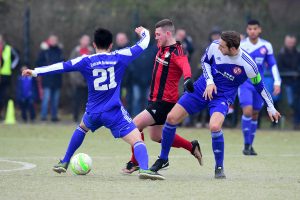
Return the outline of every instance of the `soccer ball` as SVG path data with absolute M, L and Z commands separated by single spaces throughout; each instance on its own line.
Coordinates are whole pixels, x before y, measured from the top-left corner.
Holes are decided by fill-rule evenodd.
M 79 153 L 75 155 L 74 155 L 71 160 L 70 162 L 71 168 L 74 174 L 77 175 L 84 175 L 88 174 L 91 170 L 92 164 L 92 160 L 90 156 L 84 153 Z

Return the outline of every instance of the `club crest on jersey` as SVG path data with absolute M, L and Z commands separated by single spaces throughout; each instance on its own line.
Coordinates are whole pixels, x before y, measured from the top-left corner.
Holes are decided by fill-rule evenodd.
M 267 51 L 265 47 L 261 47 L 263 48 L 260 48 L 260 53 L 264 55 L 264 53 L 265 55 Z
M 169 57 L 170 55 L 170 53 L 168 52 L 165 53 L 165 58 Z
M 236 75 L 238 75 L 242 73 L 242 72 L 241 68 L 236 66 L 236 67 L 233 68 L 233 73 Z

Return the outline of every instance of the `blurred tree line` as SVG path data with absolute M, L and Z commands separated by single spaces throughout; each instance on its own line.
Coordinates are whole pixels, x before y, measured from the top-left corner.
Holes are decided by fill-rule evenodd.
M 24 41 L 26 34 L 24 28 L 26 24 L 24 18 L 26 9 L 30 10 L 29 46 L 29 64 L 34 66 L 39 51 L 40 43 L 46 39 L 50 33 L 57 34 L 64 47 L 65 58 L 69 58 L 72 48 L 78 44 L 78 40 L 81 35 L 86 33 L 92 36 L 94 29 L 98 27 L 104 27 L 109 29 L 114 33 L 121 31 L 125 32 L 130 36 L 132 41 L 136 40 L 133 28 L 140 24 L 147 27 L 153 32 L 155 23 L 159 20 L 164 18 L 168 18 L 172 19 L 177 27 L 186 29 L 188 34 L 193 38 L 195 49 L 191 63 L 194 72 L 197 67 L 204 49 L 208 44 L 208 36 L 212 29 L 217 26 L 222 30 L 235 30 L 245 34 L 245 26 L 248 19 L 253 18 L 260 20 L 263 28 L 263 32 L 262 36 L 272 43 L 276 54 L 279 50 L 283 42 L 284 35 L 288 33 L 296 34 L 299 39 L 300 33 L 300 14 L 298 11 L 300 7 L 300 1 L 294 0 L 262 0 L 258 1 L 252 0 L 157 0 L 150 1 L 140 0 L 55 0 L 0 0 L 0 33 L 4 34 L 7 41 L 15 47 L 20 53 L 24 61 L 24 51 L 26 44 Z
M 58 35 L 63 45 L 66 58 L 68 56 L 72 48 L 78 43 L 78 39 L 82 34 L 86 33 L 92 36 L 94 29 L 100 26 L 108 28 L 114 33 L 121 31 L 128 33 L 132 39 L 136 39 L 133 30 L 134 27 L 140 24 L 150 28 L 153 32 L 155 23 L 162 18 L 169 18 L 174 20 L 176 26 L 187 30 L 188 34 L 192 36 L 196 49 L 196 53 L 194 54 L 193 65 L 195 65 L 200 58 L 203 49 L 207 45 L 208 35 L 212 28 L 217 26 L 223 30 L 233 29 L 243 33 L 245 32 L 245 23 L 250 18 L 255 18 L 261 21 L 263 29 L 263 37 L 267 38 L 274 46 L 275 51 L 278 51 L 283 42 L 283 38 L 286 33 L 293 33 L 300 36 L 300 13 L 297 11 L 300 6 L 300 1 L 294 0 L 262 0 L 258 1 L 250 0 L 163 0 L 156 1 L 134 0 L 87 0 L 83 1 L 75 0 L 6 0 L 0 0 L 0 32 L 4 34 L 8 41 L 22 53 L 24 47 L 23 43 L 24 15 L 27 6 L 30 10 L 30 64 L 34 64 L 39 48 L 40 43 L 47 38 L 50 33 L 54 33 Z

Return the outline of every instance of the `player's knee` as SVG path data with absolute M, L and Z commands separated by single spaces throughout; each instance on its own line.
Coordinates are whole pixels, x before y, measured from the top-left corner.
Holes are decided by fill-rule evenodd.
M 248 107 L 244 108 L 243 109 L 243 115 L 247 117 L 252 117 L 253 112 L 252 108 L 246 108 Z
M 221 130 L 221 125 L 218 123 L 214 122 L 210 122 L 209 127 L 211 132 L 216 132 Z
M 161 141 L 161 134 L 159 137 L 158 135 L 154 135 L 150 134 L 150 138 L 152 141 L 159 142 Z
M 167 115 L 167 119 L 166 122 L 170 124 L 175 125 L 179 123 L 179 119 L 178 118 L 175 114 L 170 113 Z
M 84 131 L 86 134 L 89 130 L 82 121 L 79 125 L 80 128 L 84 130 Z

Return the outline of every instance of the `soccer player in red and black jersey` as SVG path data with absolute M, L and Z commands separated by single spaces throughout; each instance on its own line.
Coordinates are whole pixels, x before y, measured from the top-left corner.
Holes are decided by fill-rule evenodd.
M 149 99 L 147 108 L 135 117 L 133 120 L 135 124 L 142 134 L 142 138 L 144 138 L 143 129 L 149 126 L 150 137 L 152 140 L 160 143 L 162 139 L 162 129 L 168 114 L 176 103 L 179 97 L 178 87 L 181 76 L 184 75 L 184 87 L 185 91 L 190 92 L 194 91 L 193 83 L 191 79 L 191 69 L 186 55 L 184 55 L 182 45 L 178 42 L 176 42 L 175 35 L 175 28 L 172 21 L 168 19 L 165 19 L 158 22 L 155 26 L 155 37 L 159 49 L 156 55 L 152 76 Z M 176 134 L 172 147 L 183 148 L 189 151 L 198 161 L 202 166 L 202 155 L 200 146 L 197 140 L 189 141 Z M 126 167 L 122 169 L 123 173 L 129 174 L 137 170 L 138 170 L 138 165 L 132 150 L 132 155 L 131 160 L 127 163 Z M 168 159 L 164 164 L 163 168 L 167 168 L 169 165 Z

